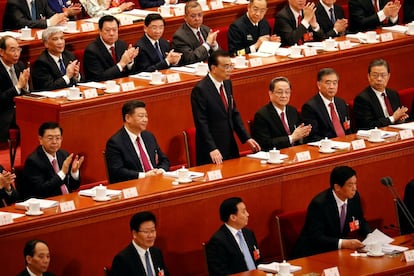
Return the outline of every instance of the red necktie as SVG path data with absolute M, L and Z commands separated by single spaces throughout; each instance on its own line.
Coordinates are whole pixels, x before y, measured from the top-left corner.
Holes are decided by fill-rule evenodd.
M 204 43 L 204 41 L 201 35 L 200 31 L 196 31 L 198 32 L 196 33 L 199 41 L 201 45 L 202 44 Z
M 379 11 L 378 7 L 379 9 L 378 5 L 377 0 L 373 0 L 374 8 L 375 8 L 375 12 L 378 12 Z
M 302 15 L 300 14 L 299 13 L 297 20 L 298 18 L 298 23 L 297 27 L 298 29 L 301 24 L 302 19 Z M 298 42 L 298 45 L 302 45 L 303 44 L 303 40 L 301 37 Z
M 113 46 L 110 47 L 110 48 L 113 61 L 114 61 L 114 64 L 117 64 L 117 59 L 115 51 L 115 47 Z
M 220 88 L 220 96 L 222 100 L 225 110 L 228 111 L 228 105 L 224 92 L 223 85 L 221 85 Z
M 336 133 L 337 137 L 345 136 L 345 133 L 342 127 L 338 116 L 335 110 L 334 105 L 332 102 L 329 105 L 330 109 L 332 122 Z
M 136 140 L 138 147 L 139 153 L 141 160 L 141 161 L 143 165 L 144 172 L 150 171 L 152 168 L 148 158 L 142 146 L 140 141 L 140 137 L 138 136 Z
M 59 171 L 59 169 L 58 164 L 56 159 L 53 159 L 52 161 L 52 165 L 55 172 L 56 173 L 60 172 Z M 69 192 L 65 184 L 62 184 L 60 187 L 62 194 L 68 194 Z
M 280 115 L 283 126 L 287 134 L 290 135 L 291 133 L 289 128 L 285 120 L 285 116 L 284 112 L 280 112 L 282 113 Z
M 384 99 L 384 100 L 388 114 L 388 116 L 392 116 L 393 114 L 393 110 L 390 102 L 389 99 L 385 93 L 383 93 L 381 94 Z

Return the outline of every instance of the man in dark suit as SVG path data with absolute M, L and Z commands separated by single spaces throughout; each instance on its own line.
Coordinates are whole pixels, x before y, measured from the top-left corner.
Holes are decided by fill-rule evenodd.
M 114 257 L 111 270 L 111 276 L 124 276 L 129 275 L 140 276 L 155 275 L 159 276 L 161 275 L 166 276 L 170 275 L 164 262 L 162 253 L 160 249 L 154 246 L 156 235 L 156 219 L 154 214 L 147 211 L 134 214 L 130 221 L 130 228 L 133 239 L 129 245 Z
M 122 108 L 122 113 L 124 126 L 107 141 L 105 154 L 109 175 L 109 182 L 114 183 L 133 179 L 142 178 L 146 176 L 161 174 L 169 170 L 169 161 L 167 157 L 161 150 L 154 135 L 150 132 L 146 130 L 148 122 L 148 115 L 145 107 L 145 103 L 137 100 L 132 100 L 125 103 Z
M 20 57 L 21 49 L 16 39 L 10 36 L 4 36 L 0 38 L 0 142 L 6 142 L 9 136 L 9 128 L 16 128 L 15 110 L 14 97 L 20 95 L 27 93 L 28 89 L 28 84 L 30 76 L 30 69 L 25 67 L 23 63 L 19 61 Z
M 363 215 L 359 194 L 357 191 L 357 182 L 356 173 L 351 167 L 345 166 L 340 166 L 333 169 L 330 176 L 330 187 L 313 198 L 307 209 L 306 221 L 299 238 L 294 248 L 293 254 L 295 258 L 303 257 L 344 248 L 355 250 L 365 246 L 357 238 L 365 238 L 371 231 L 371 230 Z
M 318 72 L 317 79 L 317 85 L 319 89 L 319 93 L 306 102 L 302 107 L 302 117 L 304 122 L 312 125 L 312 130 L 308 140 L 313 141 L 317 141 L 324 138 L 331 138 L 343 136 L 351 133 L 350 120 L 348 113 L 348 107 L 344 100 L 336 96 L 338 88 L 339 77 L 336 71 L 331 68 L 323 68 Z
M 288 79 L 284 77 L 277 77 L 272 79 L 269 86 L 269 94 L 270 102 L 256 112 L 252 126 L 252 136 L 259 144 L 263 150 L 267 151 L 275 148 L 279 149 L 288 147 L 303 142 L 303 138 L 307 137 L 312 129 L 311 125 L 304 125 L 295 107 L 288 105 L 291 93 L 291 85 Z
M 341 6 L 335 4 L 336 0 L 320 0 L 317 4 L 315 13 L 316 19 L 324 33 L 326 38 L 335 37 L 345 35 L 348 24 L 348 20 L 344 16 L 344 12 Z
M 268 21 L 264 17 L 267 10 L 267 0 L 251 0 L 247 7 L 247 13 L 231 24 L 227 34 L 228 38 L 229 51 L 231 55 L 243 55 L 256 52 L 260 47 L 263 41 L 271 41 L 280 42 L 280 37 L 271 34 L 271 30 Z
M 47 272 L 50 262 L 50 254 L 48 246 L 45 241 L 39 240 L 29 240 L 25 245 L 23 252 L 25 257 L 26 268 L 18 276 L 30 276 L 35 275 L 50 276 L 54 276 L 54 273 Z
M 165 22 L 161 15 L 157 13 L 147 15 L 144 21 L 144 35 L 134 46 L 140 49 L 138 56 L 135 59 L 135 65 L 136 71 L 140 72 L 144 71 L 147 72 L 151 72 L 158 70 L 166 69 L 173 65 L 177 65 L 180 60 L 182 53 L 175 53 L 174 50 L 170 50 L 169 42 L 162 37 L 164 30 Z
M 71 1 L 57 0 L 48 0 L 48 4 L 51 10 L 56 13 L 60 13 L 64 12 L 69 16 L 73 17 L 81 13 L 82 9 L 82 5 L 79 3 L 72 3 Z
M 254 152 L 259 151 L 261 146 L 253 139 L 247 133 L 233 97 L 231 81 L 229 79 L 232 65 L 229 53 L 219 50 L 212 53 L 208 60 L 209 74 L 194 87 L 191 94 L 191 101 L 193 117 L 196 130 L 196 153 L 197 165 L 212 163 L 220 164 L 225 160 L 239 157 L 239 150 L 234 135 L 234 130 L 242 143 L 247 143 Z
M 349 0 L 350 25 L 349 28 L 350 32 L 362 32 L 370 30 L 374 30 L 379 27 L 386 26 L 390 26 L 394 25 L 398 23 L 398 13 L 401 6 L 400 1 L 396 0 Z
M 401 105 L 400 99 L 397 91 L 387 88 L 387 84 L 390 77 L 390 68 L 388 63 L 382 59 L 377 59 L 370 62 L 368 69 L 368 79 L 370 86 L 364 89 L 354 100 L 354 113 L 356 125 L 358 129 L 370 129 L 376 127 L 383 127 L 392 124 L 405 122 L 404 121 L 410 116 L 407 114 L 408 108 Z
M 80 64 L 75 57 L 73 53 L 65 49 L 65 41 L 62 29 L 57 27 L 51 27 L 42 32 L 42 39 L 46 49 L 41 54 L 34 63 L 32 74 L 33 90 L 53 90 L 68 87 L 74 85 L 81 80 L 80 71 Z
M 410 1 L 408 0 L 403 2 L 404 22 L 405 23 L 409 23 L 413 21 L 414 21 L 414 1 Z
M 290 46 L 296 44 L 302 44 L 309 41 L 318 41 L 324 39 L 324 34 L 317 21 L 315 14 L 315 3 L 307 3 L 301 0 L 288 0 L 288 4 L 281 10 L 277 13 L 275 18 L 274 33 L 281 37 L 282 46 Z
M 3 18 L 3 26 L 4 30 L 13 30 L 22 28 L 26 26 L 30 28 L 39 28 L 43 29 L 49 26 L 53 26 L 63 24 L 67 21 L 67 15 L 64 13 L 56 13 L 52 11 L 48 5 L 48 0 L 31 0 L 29 5 L 27 1 L 15 0 L 7 0 L 7 2 Z
M 44 198 L 69 193 L 80 187 L 80 168 L 83 162 L 84 158 L 77 155 L 71 154 L 61 149 L 62 138 L 63 130 L 56 122 L 44 122 L 39 128 L 38 132 L 40 145 L 36 148 L 34 152 L 29 155 L 24 164 L 24 176 L 23 189 L 26 197 L 33 197 Z
M 17 176 L 13 173 L 6 171 L 0 164 L 0 208 L 11 204 L 17 201 L 17 193 L 13 186 L 13 183 L 16 177 Z
M 89 81 L 101 81 L 128 76 L 134 64 L 134 60 L 138 53 L 138 49 L 126 44 L 123 40 L 118 40 L 119 21 L 113 15 L 105 15 L 99 19 L 98 25 L 100 34 L 98 38 L 87 46 L 84 53 L 84 69 L 85 79 Z
M 248 223 L 249 214 L 244 203 L 240 197 L 234 197 L 224 200 L 220 206 L 220 220 L 224 223 L 210 239 L 206 245 L 206 255 L 208 266 L 209 274 L 217 276 L 222 275 L 227 275 L 256 269 L 257 265 L 261 260 L 259 248 L 254 233 L 250 230 L 245 228 Z
M 183 54 L 180 64 L 184 65 L 207 60 L 208 56 L 215 50 L 219 49 L 219 46 L 216 40 L 218 31 L 211 31 L 209 27 L 203 25 L 203 14 L 201 5 L 195 0 L 191 0 L 185 4 L 185 13 L 184 17 L 185 23 L 177 29 L 173 36 L 173 49 Z

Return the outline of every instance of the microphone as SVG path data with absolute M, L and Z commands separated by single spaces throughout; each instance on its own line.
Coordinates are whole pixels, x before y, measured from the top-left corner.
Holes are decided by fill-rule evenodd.
M 388 176 L 381 178 L 381 182 L 384 186 L 389 187 L 389 186 L 393 186 L 393 184 L 392 179 Z

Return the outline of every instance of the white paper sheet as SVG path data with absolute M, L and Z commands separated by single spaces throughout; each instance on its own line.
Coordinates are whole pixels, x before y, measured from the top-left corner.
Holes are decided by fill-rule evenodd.
M 29 207 L 29 203 L 34 201 L 40 203 L 40 207 L 41 209 L 45 209 L 54 207 L 58 206 L 58 201 L 53 200 L 39 199 L 35 198 L 31 198 L 25 201 L 16 203 L 15 205 L 16 209 L 21 209 L 25 210 Z

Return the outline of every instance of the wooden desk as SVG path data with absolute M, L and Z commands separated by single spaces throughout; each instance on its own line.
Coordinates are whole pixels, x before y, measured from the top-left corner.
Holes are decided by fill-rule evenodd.
M 250 214 L 248 227 L 255 232 L 262 255 L 266 260 L 275 259 L 280 256 L 275 227 L 275 215 L 283 211 L 304 210 L 315 195 L 329 186 L 329 175 L 333 167 L 339 165 L 350 165 L 357 171 L 358 185 L 367 221 L 380 220 L 383 225 L 396 224 L 393 202 L 387 191 L 378 181 L 386 174 L 393 178 L 397 190 L 402 194 L 405 185 L 412 177 L 412 165 L 414 161 L 414 139 L 396 142 L 390 141 L 375 144 L 367 142 L 367 148 L 355 151 L 339 151 L 333 154 L 319 154 L 317 147 L 299 146 L 281 151 L 290 157 L 283 165 L 262 164 L 257 160 L 244 157 L 226 161 L 221 165 L 207 165 L 191 168 L 195 171 L 204 172 L 221 168 L 223 179 L 215 181 L 205 181 L 201 179 L 190 184 L 172 186 L 172 179 L 158 176 L 110 185 L 111 189 L 122 189 L 128 187 L 137 187 L 139 194 L 138 198 L 112 200 L 107 202 L 98 203 L 89 198 L 71 194 L 53 198 L 61 202 L 73 199 L 77 210 L 66 213 L 60 213 L 57 208 L 48 210 L 41 217 L 25 217 L 18 219 L 13 224 L 0 227 L 0 254 L 2 262 L 9 264 L 2 267 L 2 275 L 15 275 L 23 266 L 22 248 L 27 239 L 40 238 L 48 241 L 52 254 L 51 271 L 64 276 L 101 275 L 103 266 L 111 264 L 113 257 L 130 242 L 129 221 L 131 216 L 138 211 L 147 210 L 153 211 L 157 217 L 157 246 L 162 248 L 171 275 L 205 275 L 206 270 L 201 243 L 207 241 L 220 225 L 218 208 L 223 199 L 233 196 L 242 196 Z M 312 161 L 298 163 L 293 161 L 296 152 L 310 150 Z M 19 212 L 12 207 L 7 207 L 0 210 Z M 350 142 L 356 137 L 352 135 L 343 139 Z
M 172 165 L 185 163 L 184 145 L 182 135 L 183 130 L 193 126 L 190 98 L 191 91 L 200 78 L 196 76 L 182 74 L 182 82 L 157 86 L 150 86 L 147 81 L 135 81 L 137 89 L 129 92 L 102 96 L 94 99 L 71 102 L 64 100 L 32 100 L 25 98 L 16 98 L 17 122 L 21 129 L 21 151 L 23 160 L 33 151 L 37 144 L 37 130 L 42 122 L 53 120 L 59 122 L 64 130 L 63 148 L 69 151 L 84 154 L 86 158 L 82 170 L 83 183 L 98 181 L 106 178 L 105 169 L 102 155 L 106 142 L 122 125 L 121 107 L 127 100 L 138 99 L 146 102 L 149 115 L 149 130 L 155 133 L 161 148 L 167 153 Z M 303 103 L 316 93 L 316 75 L 319 69 L 326 67 L 333 67 L 338 71 L 340 78 L 338 95 L 350 102 L 367 84 L 367 66 L 372 59 L 381 57 L 389 61 L 391 68 L 391 79 L 388 86 L 397 89 L 414 86 L 412 75 L 414 64 L 405 61 L 414 59 L 414 37 L 394 33 L 395 41 L 360 46 L 345 51 L 322 53 L 309 58 L 293 59 L 278 56 L 264 59 L 264 66 L 245 69 L 235 69 L 232 75 L 233 89 L 235 100 L 247 127 L 247 120 L 251 119 L 259 108 L 268 102 L 268 85 L 272 78 L 283 75 L 290 79 L 293 89 L 290 103 L 300 109 Z M 121 81 L 131 80 L 127 78 Z

